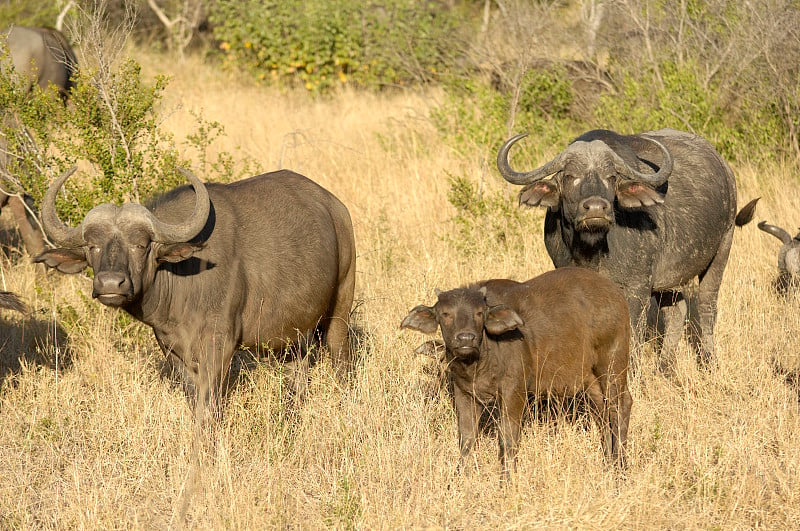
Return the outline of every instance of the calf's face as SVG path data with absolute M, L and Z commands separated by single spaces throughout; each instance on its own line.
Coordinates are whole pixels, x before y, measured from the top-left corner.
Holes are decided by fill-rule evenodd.
M 438 299 L 435 305 L 430 307 L 422 305 L 416 307 L 402 320 L 401 327 L 418 331 L 432 335 L 440 327 L 447 353 L 455 359 L 466 360 L 478 359 L 481 351 L 484 334 L 484 330 L 491 335 L 499 335 L 522 326 L 522 320 L 516 312 L 504 305 L 489 307 L 485 297 L 485 288 L 479 289 L 459 288 L 453 290 L 437 293 Z

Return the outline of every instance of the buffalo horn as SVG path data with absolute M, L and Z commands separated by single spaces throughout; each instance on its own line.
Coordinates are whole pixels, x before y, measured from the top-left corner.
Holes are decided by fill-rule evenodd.
M 563 158 L 563 154 L 558 155 L 556 158 L 539 168 L 529 172 L 516 172 L 510 166 L 508 159 L 508 154 L 512 145 L 521 139 L 529 135 L 526 134 L 519 134 L 506 141 L 498 152 L 497 161 L 497 165 L 500 172 L 504 179 L 513 184 L 529 184 L 538 181 L 563 169 L 564 163 Z
M 784 245 L 790 242 L 792 238 L 788 232 L 781 228 L 776 226 L 767 224 L 766 221 L 762 221 L 757 224 L 759 229 L 772 235 L 779 239 Z
M 56 196 L 66 180 L 76 171 L 76 166 L 66 171 L 53 182 L 48 188 L 45 195 L 42 206 L 42 221 L 44 230 L 53 240 L 58 246 L 67 247 L 77 247 L 84 244 L 81 227 L 70 227 L 62 222 L 58 217 L 55 204 Z
M 632 180 L 643 182 L 655 188 L 665 183 L 672 172 L 673 166 L 673 157 L 667 148 L 661 143 L 653 138 L 648 137 L 644 135 L 639 136 L 653 143 L 662 151 L 663 156 L 663 160 L 657 172 L 653 174 L 648 174 L 642 173 L 632 168 L 620 157 L 614 152 L 614 161 L 615 167 L 620 174 Z
M 195 191 L 196 197 L 196 201 L 194 210 L 190 218 L 184 223 L 180 225 L 172 225 L 164 223 L 158 220 L 153 215 L 153 221 L 154 239 L 162 243 L 169 243 L 186 242 L 198 234 L 203 228 L 207 221 L 210 208 L 210 202 L 208 192 L 203 183 L 191 172 L 181 168 L 180 171 L 191 183 Z

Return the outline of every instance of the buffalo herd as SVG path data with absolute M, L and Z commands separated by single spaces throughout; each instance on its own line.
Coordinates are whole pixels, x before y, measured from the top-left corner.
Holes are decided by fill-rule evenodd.
M 485 280 L 437 293 L 433 306 L 416 305 L 403 320 L 400 327 L 443 337 L 441 361 L 456 412 L 462 468 L 479 434 L 479 418 L 489 407 L 499 412 L 497 433 L 504 479 L 514 471 L 524 413 L 531 397 L 582 396 L 599 427 L 606 460 L 623 468 L 632 400 L 627 383 L 653 318 L 664 324 L 659 366 L 669 373 L 679 338 L 685 330 L 701 367 L 711 369 L 715 363 L 714 333 L 718 295 L 735 230 L 752 220 L 757 198 L 738 210 L 735 175 L 709 142 L 696 135 L 666 128 L 630 136 L 597 129 L 579 136 L 550 161 L 530 171 L 512 170 L 508 152 L 524 135 L 513 136 L 498 149 L 497 166 L 503 179 L 521 187 L 519 204 L 546 208 L 543 242 L 555 268 L 522 283 L 508 279 Z M 353 226 L 347 207 L 329 191 L 299 174 L 284 169 L 228 184 L 204 183 L 187 169 L 182 171 L 189 184 L 174 189 L 146 204 L 98 204 L 74 227 L 61 221 L 56 212 L 55 198 L 74 169 L 53 180 L 41 205 L 41 225 L 56 246 L 36 254 L 34 261 L 70 275 L 92 268 L 92 297 L 107 306 L 119 308 L 150 327 L 165 356 L 185 372 L 194 389 L 196 427 L 207 425 L 219 414 L 232 357 L 238 348 L 285 353 L 285 358 L 306 359 L 316 344 L 324 347 L 341 382 L 353 370 L 350 317 L 354 299 L 356 252 Z M 16 69 L 24 73 L 31 64 L 40 65 L 30 83 L 55 84 L 66 99 L 76 63 L 73 52 L 58 31 L 15 27 L 6 36 Z M 800 274 L 800 234 L 792 238 L 784 229 L 761 222 L 758 227 L 781 240 L 775 289 L 784 296 L 793 289 Z M 26 312 L 26 307 L 15 294 L 0 291 L 0 308 Z

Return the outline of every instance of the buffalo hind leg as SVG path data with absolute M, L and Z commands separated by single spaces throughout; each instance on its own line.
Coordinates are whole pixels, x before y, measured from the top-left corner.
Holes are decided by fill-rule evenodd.
M 714 338 L 714 330 L 716 319 L 718 294 L 729 255 L 733 236 L 733 227 L 729 232 L 724 236 L 716 254 L 710 265 L 699 277 L 699 284 L 693 288 L 688 302 L 689 322 L 689 340 L 697 356 L 698 364 L 704 369 L 717 363 Z
M 501 390 L 500 413 L 500 429 L 498 435 L 500 461 L 502 469 L 501 481 L 508 482 L 511 478 L 511 473 L 516 471 L 516 460 L 518 452 L 524 411 L 527 403 L 527 393 L 524 384 L 509 390 Z
M 353 261 L 345 277 L 339 284 L 330 312 L 330 319 L 325 334 L 325 341 L 330 353 L 333 367 L 340 381 L 345 381 L 352 370 L 352 360 L 353 354 L 351 349 L 349 320 L 354 298 L 355 278 L 355 265 Z

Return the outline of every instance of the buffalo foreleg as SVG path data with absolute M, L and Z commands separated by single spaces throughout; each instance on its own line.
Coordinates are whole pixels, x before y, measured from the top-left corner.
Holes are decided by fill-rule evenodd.
M 457 416 L 458 424 L 460 457 L 458 470 L 464 470 L 467 464 L 467 460 L 477 439 L 479 428 L 479 418 L 482 408 L 476 401 L 473 396 L 466 393 L 457 386 L 454 386 L 454 394 L 453 398 Z

